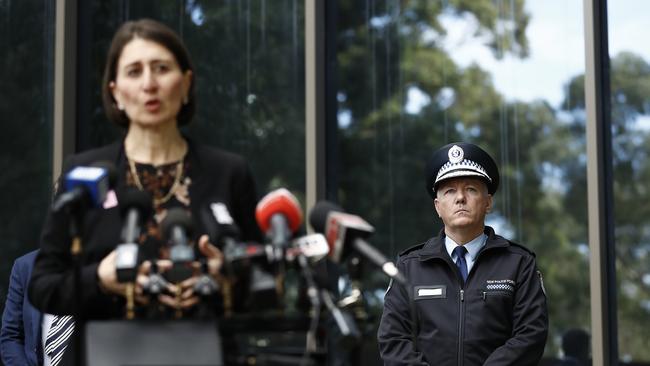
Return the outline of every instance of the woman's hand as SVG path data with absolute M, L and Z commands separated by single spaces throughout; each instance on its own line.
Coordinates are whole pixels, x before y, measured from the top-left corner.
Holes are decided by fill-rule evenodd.
M 177 284 L 168 283 L 165 289 L 167 294 L 158 294 L 158 301 L 175 309 L 185 309 L 196 305 L 200 300 L 200 296 L 193 291 L 201 275 L 201 266 L 199 262 L 193 262 L 193 276 Z M 126 296 L 127 284 L 118 282 L 115 264 L 116 258 L 116 251 L 114 250 L 100 262 L 97 272 L 100 287 L 104 292 Z M 206 257 L 208 273 L 214 280 L 218 280 L 220 271 L 223 261 L 223 255 L 221 251 L 210 243 L 207 235 L 203 235 L 199 240 L 198 246 L 201 253 Z M 135 299 L 138 304 L 149 304 L 149 298 L 143 289 L 148 283 L 152 266 L 150 261 L 145 261 L 139 266 L 135 287 Z M 162 274 L 172 268 L 173 264 L 170 260 L 156 260 L 157 272 Z M 175 296 L 169 294 L 180 294 Z
M 195 293 L 194 289 L 201 276 L 201 264 L 198 262 L 193 262 L 193 276 L 175 285 L 170 285 L 169 289 L 172 294 L 180 293 L 180 296 L 173 296 L 162 294 L 158 298 L 160 302 L 176 309 L 184 309 L 189 308 L 197 304 L 200 300 L 199 295 Z M 200 252 L 206 257 L 208 273 L 214 281 L 219 279 L 219 272 L 223 263 L 223 254 L 219 249 L 210 243 L 207 234 L 200 237 L 198 245 Z
M 108 293 L 126 296 L 127 284 L 118 282 L 117 278 L 116 261 L 117 252 L 114 250 L 103 259 L 98 267 L 97 272 L 100 288 L 104 291 Z M 138 273 L 136 278 L 135 295 L 136 302 L 140 304 L 148 304 L 149 300 L 148 297 L 143 294 L 143 285 L 148 282 L 148 277 L 151 267 L 151 263 L 146 260 L 138 269 Z M 166 268 L 171 268 L 170 264 L 161 263 L 159 266 Z

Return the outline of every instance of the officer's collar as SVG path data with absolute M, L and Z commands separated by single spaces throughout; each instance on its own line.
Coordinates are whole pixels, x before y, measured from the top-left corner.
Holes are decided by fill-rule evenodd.
M 443 228 L 436 237 L 429 239 L 420 251 L 419 255 L 419 259 L 423 261 L 435 258 L 450 258 L 446 250 L 444 243 L 445 234 Z M 494 232 L 493 228 L 485 225 L 484 232 L 488 236 L 486 243 L 481 252 L 494 248 L 507 247 L 510 245 L 508 241 Z

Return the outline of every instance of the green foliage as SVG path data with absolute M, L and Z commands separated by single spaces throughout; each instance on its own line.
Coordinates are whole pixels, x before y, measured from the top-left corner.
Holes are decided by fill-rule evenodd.
M 638 118 L 649 113 L 650 103 L 648 97 L 650 90 L 650 64 L 640 56 L 623 51 L 611 60 L 611 104 L 613 161 L 615 241 L 617 280 L 619 353 L 635 359 L 650 360 L 650 351 L 647 347 L 647 341 L 650 337 L 650 329 L 647 321 L 650 311 L 650 265 L 648 261 L 650 250 L 650 225 L 647 219 L 650 214 L 650 207 L 646 204 L 650 199 L 648 184 L 650 180 L 650 164 L 649 155 L 650 131 Z

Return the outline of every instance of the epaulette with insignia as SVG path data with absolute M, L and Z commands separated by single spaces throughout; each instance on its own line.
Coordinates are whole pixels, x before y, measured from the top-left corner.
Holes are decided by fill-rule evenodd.
M 522 249 L 533 256 L 533 257 L 537 257 L 536 256 L 535 252 L 523 245 L 519 244 L 515 242 L 509 241 L 509 242 L 511 246 L 515 246 Z

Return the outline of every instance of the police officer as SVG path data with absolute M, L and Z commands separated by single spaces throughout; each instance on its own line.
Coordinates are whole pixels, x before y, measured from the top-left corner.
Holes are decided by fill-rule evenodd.
M 452 365 L 463 366 L 486 365 L 537 365 L 543 353 L 548 331 L 547 308 L 541 273 L 537 270 L 534 253 L 521 245 L 497 235 L 491 227 L 485 226 L 484 220 L 493 203 L 493 195 L 499 186 L 499 173 L 495 162 L 484 150 L 473 144 L 458 142 L 444 146 L 435 152 L 426 167 L 426 187 L 444 227 L 440 234 L 399 254 L 398 268 L 410 281 L 409 289 L 392 283 L 385 296 L 384 308 L 378 333 L 380 353 L 385 365 Z

